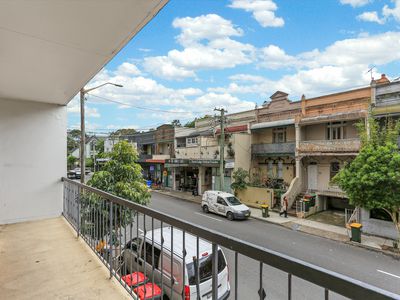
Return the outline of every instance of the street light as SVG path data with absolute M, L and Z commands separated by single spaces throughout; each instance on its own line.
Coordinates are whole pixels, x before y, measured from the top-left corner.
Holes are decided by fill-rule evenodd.
M 107 82 L 102 84 L 92 88 L 87 89 L 83 88 L 80 91 L 80 100 L 81 122 L 81 135 L 80 156 L 81 178 L 81 183 L 85 184 L 85 159 L 86 155 L 85 150 L 85 107 L 84 103 L 85 95 L 89 92 L 104 86 L 107 85 L 112 85 L 118 87 L 123 87 L 123 85 Z

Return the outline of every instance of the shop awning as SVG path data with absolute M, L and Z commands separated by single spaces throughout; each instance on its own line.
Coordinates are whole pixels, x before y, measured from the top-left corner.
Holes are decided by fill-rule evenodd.
M 165 163 L 165 159 L 146 159 L 145 162 L 150 163 L 156 163 L 163 164 Z
M 290 125 L 294 125 L 295 124 L 295 120 L 293 119 L 288 119 L 286 120 L 282 120 L 266 122 L 258 123 L 254 124 L 251 126 L 251 130 L 254 130 L 268 128 L 278 127 Z

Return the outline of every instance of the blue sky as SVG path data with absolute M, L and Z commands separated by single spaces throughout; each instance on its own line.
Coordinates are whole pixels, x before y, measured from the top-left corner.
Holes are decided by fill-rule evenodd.
M 298 100 L 304 93 L 307 98 L 357 87 L 368 85 L 370 80 L 369 68 L 374 67 L 373 77 L 377 78 L 384 72 L 391 80 L 400 76 L 400 0 L 301 0 L 171 0 L 166 6 L 86 87 L 90 87 L 107 81 L 123 84 L 123 88 L 108 86 L 92 92 L 87 101 L 87 130 L 94 132 L 107 132 L 120 128 L 134 128 L 138 130 L 146 130 L 179 118 L 183 124 L 195 117 L 213 113 L 213 107 L 225 107 L 229 113 L 251 109 L 267 100 L 277 90 L 288 92 L 290 100 Z M 73 128 L 79 127 L 79 109 L 78 96 L 68 104 L 68 127 Z

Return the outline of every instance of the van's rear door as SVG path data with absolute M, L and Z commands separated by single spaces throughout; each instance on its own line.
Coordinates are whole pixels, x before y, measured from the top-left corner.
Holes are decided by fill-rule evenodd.
M 212 255 L 207 255 L 200 258 L 199 263 L 199 281 L 200 299 L 205 300 L 212 299 Z M 218 298 L 222 297 L 226 292 L 230 289 L 228 279 L 228 270 L 226 261 L 221 249 L 218 252 Z M 190 287 L 191 295 L 191 299 L 197 299 L 197 294 L 195 272 L 193 262 L 188 265 L 188 278 Z

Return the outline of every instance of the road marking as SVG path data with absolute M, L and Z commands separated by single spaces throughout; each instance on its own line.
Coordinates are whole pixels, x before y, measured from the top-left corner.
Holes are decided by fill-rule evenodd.
M 377 269 L 378 272 L 391 276 L 395 277 L 400 279 L 400 276 L 386 272 L 381 270 Z
M 215 218 L 209 216 L 198 212 L 195 212 L 195 214 L 209 218 L 217 221 L 221 222 L 222 220 Z

